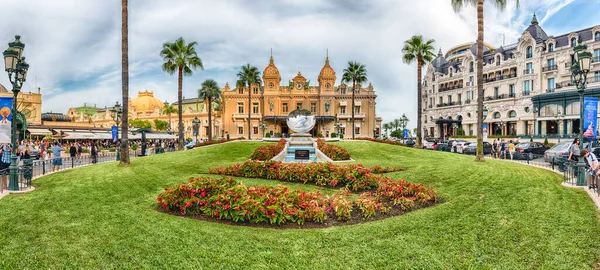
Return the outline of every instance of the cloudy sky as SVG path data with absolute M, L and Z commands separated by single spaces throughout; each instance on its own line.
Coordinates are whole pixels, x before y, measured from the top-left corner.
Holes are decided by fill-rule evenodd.
M 151 90 L 161 100 L 176 101 L 177 78 L 162 72 L 159 54 L 162 44 L 183 36 L 186 41 L 198 41 L 197 50 L 206 68 L 184 79 L 184 97 L 196 96 L 202 80 L 213 78 L 222 86 L 235 83 L 235 75 L 240 66 L 247 63 L 255 65 L 262 71 L 268 63 L 271 47 L 284 84 L 300 70 L 314 85 L 328 49 L 331 63 L 339 78 L 349 59 L 366 64 L 369 79 L 378 94 L 377 113 L 387 122 L 405 113 L 411 119 L 410 126 L 416 126 L 416 66 L 403 64 L 401 60 L 401 48 L 404 41 L 417 33 L 436 40 L 435 47 L 445 50 L 455 45 L 476 40 L 476 13 L 474 7 L 468 7 L 459 13 L 453 12 L 448 0 L 258 0 L 254 1 L 236 0 L 130 0 L 130 96 L 135 97 L 138 91 Z M 121 0 L 22 0 L 18 1 L 4 1 L 0 13 L 4 27 L 0 28 L 0 42 L 12 42 L 14 34 L 20 34 L 26 46 L 25 53 L 31 68 L 23 91 L 34 91 L 39 86 L 43 94 L 43 112 L 66 112 L 69 107 L 90 104 L 100 106 L 111 105 L 121 98 L 120 51 Z M 506 44 L 514 43 L 529 23 L 534 11 L 548 35 L 558 35 L 578 29 L 600 24 L 600 17 L 595 12 L 600 6 L 600 0 L 550 0 L 522 1 L 518 8 L 509 0 L 510 4 L 505 11 L 499 11 L 487 4 L 486 12 L 485 39 L 490 44 L 500 46 L 505 36 Z M 0 83 L 10 89 L 7 76 L 0 76 Z

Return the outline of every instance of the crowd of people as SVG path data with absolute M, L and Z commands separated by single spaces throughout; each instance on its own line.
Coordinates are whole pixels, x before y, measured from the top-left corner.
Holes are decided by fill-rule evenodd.
M 495 138 L 492 144 L 492 149 L 491 154 L 493 158 L 504 159 L 510 159 L 512 160 L 514 155 L 515 149 L 515 144 L 512 139 L 507 142 L 505 139 L 497 140 Z

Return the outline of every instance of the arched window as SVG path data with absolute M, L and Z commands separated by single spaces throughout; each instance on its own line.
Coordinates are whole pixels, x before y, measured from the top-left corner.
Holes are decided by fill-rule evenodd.
M 600 41 L 600 32 L 596 32 L 595 35 L 595 41 Z
M 500 112 L 495 112 L 493 116 L 494 119 L 498 119 L 502 117 L 501 116 Z
M 526 53 L 526 58 L 532 58 L 533 54 L 533 51 L 531 46 L 529 46 L 528 48 L 527 46 Z
M 576 38 L 572 38 L 571 41 L 571 47 L 575 47 L 577 45 L 577 41 Z
M 515 111 L 513 110 L 508 113 L 508 118 L 515 118 L 517 115 Z
M 552 43 L 550 43 L 548 47 L 548 52 L 553 52 L 554 50 L 554 44 Z
M 500 65 L 500 59 L 501 59 L 499 55 L 496 57 L 496 64 L 497 66 Z

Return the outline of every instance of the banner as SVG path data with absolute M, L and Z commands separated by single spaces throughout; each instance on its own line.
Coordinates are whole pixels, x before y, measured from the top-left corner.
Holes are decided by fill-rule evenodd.
M 112 141 L 113 143 L 117 143 L 118 137 L 118 127 L 116 126 L 112 126 Z
M 11 123 L 13 114 L 12 113 L 12 97 L 2 97 L 0 100 L 0 113 L 1 117 L 0 124 L 0 143 L 11 143 Z
M 404 139 L 407 139 L 408 137 L 408 129 L 404 129 L 403 135 Z
M 583 132 L 584 141 L 593 141 L 596 139 L 597 133 L 596 131 L 597 127 L 598 103 L 598 98 L 586 97 L 584 99 L 584 106 L 583 123 L 585 131 Z
M 482 131 L 483 141 L 487 141 L 488 137 L 488 125 L 487 123 L 483 123 L 482 126 Z

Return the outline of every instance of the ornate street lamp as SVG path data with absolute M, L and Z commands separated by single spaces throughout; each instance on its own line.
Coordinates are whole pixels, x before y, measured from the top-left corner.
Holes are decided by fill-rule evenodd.
M 196 115 L 195 117 L 192 121 L 193 129 L 196 142 L 197 144 L 198 142 L 198 133 L 199 129 L 200 121 Z
M 12 85 L 12 89 L 13 95 L 11 115 L 12 115 L 11 124 L 11 162 L 9 167 L 10 175 L 10 180 L 8 190 L 15 191 L 19 190 L 18 181 L 18 172 L 16 150 L 16 133 L 17 125 L 16 121 L 17 103 L 17 97 L 25 81 L 29 66 L 25 61 L 25 57 L 22 56 L 25 45 L 20 40 L 20 35 L 15 35 L 15 41 L 8 43 L 9 48 L 3 52 L 5 63 L 5 70 L 8 74 L 9 80 Z
M 562 120 L 564 116 L 560 110 L 558 110 L 556 117 L 557 123 L 558 121 L 557 126 L 558 141 L 560 144 L 560 140 L 562 136 L 562 135 L 560 131 L 561 130 L 561 126 Z
M 122 115 L 122 110 L 121 106 L 118 101 L 117 101 L 113 108 L 110 110 L 112 113 L 111 115 L 113 119 L 115 122 L 117 129 L 116 137 L 115 146 L 118 145 L 118 139 L 119 137 L 118 128 L 120 121 L 119 117 Z M 116 160 L 119 161 L 120 159 L 120 151 L 117 150 L 116 153 Z
M 409 120 L 403 112 L 402 118 L 401 116 L 400 121 L 402 127 L 402 131 L 403 133 L 401 134 L 404 134 L 404 130 L 405 130 L 407 125 L 409 121 Z M 402 135 L 403 141 L 405 141 L 404 135 Z
M 336 122 L 334 123 L 334 127 L 336 130 L 338 138 L 342 138 L 340 136 L 340 129 L 341 125 L 339 121 L 339 120 L 336 119 Z
M 579 131 L 580 151 L 583 149 L 584 114 L 584 96 L 587 80 L 587 73 L 589 72 L 592 55 L 591 53 L 587 51 L 587 45 L 583 45 L 581 41 L 580 41 L 578 46 L 574 46 L 574 51 L 578 61 L 571 66 L 572 79 L 576 86 L 580 97 L 580 127 Z M 577 175 L 577 186 L 586 186 L 585 171 L 585 164 L 582 157 L 579 160 L 576 166 L 578 174 Z

